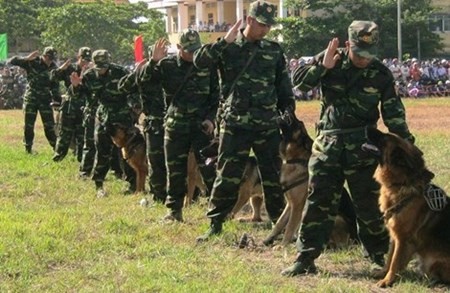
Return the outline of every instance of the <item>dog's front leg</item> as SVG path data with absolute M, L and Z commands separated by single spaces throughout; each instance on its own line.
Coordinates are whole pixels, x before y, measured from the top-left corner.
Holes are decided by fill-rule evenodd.
M 392 246 L 388 258 L 388 262 L 385 266 L 389 269 L 386 275 L 382 280 L 377 283 L 377 286 L 381 287 L 385 287 L 390 286 L 394 283 L 398 273 L 406 267 L 410 260 L 414 252 L 413 245 L 409 244 L 406 242 L 398 239 L 394 239 L 391 244 Z

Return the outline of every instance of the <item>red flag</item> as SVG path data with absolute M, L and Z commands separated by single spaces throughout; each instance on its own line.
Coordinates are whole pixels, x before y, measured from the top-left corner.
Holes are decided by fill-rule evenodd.
M 144 59 L 143 48 L 143 39 L 142 35 L 138 35 L 140 36 L 135 37 L 134 42 L 134 47 L 135 61 L 138 62 L 142 61 Z

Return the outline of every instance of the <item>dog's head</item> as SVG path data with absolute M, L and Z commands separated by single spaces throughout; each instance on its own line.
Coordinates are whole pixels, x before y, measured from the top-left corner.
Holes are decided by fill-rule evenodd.
M 415 180 L 419 180 L 428 183 L 435 175 L 426 168 L 422 152 L 417 146 L 393 133 L 384 133 L 375 128 L 369 128 L 366 130 L 368 142 L 362 146 L 363 150 L 367 151 L 375 155 L 379 162 L 378 172 L 390 177 L 389 180 L 391 182 L 395 181 L 400 182 L 410 182 Z
M 113 142 L 117 147 L 121 148 L 126 146 L 126 144 L 130 137 L 140 132 L 140 131 L 137 127 L 133 126 L 127 126 L 121 123 L 111 123 L 106 125 L 105 130 L 106 128 L 106 133 L 110 136 Z
M 286 156 L 286 152 L 289 145 L 292 145 L 299 150 L 307 151 L 308 159 L 311 152 L 313 141 L 309 135 L 303 122 L 297 118 L 295 114 L 291 112 L 291 113 L 283 115 L 289 115 L 280 120 L 279 125 L 281 130 L 282 136 L 282 143 L 280 147 L 280 151 L 283 156 Z

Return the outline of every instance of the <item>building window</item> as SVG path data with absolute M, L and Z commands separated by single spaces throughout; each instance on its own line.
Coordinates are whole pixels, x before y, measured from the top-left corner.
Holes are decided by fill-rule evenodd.
M 213 13 L 208 13 L 208 24 L 214 24 L 214 20 Z
M 436 15 L 432 15 L 429 19 L 429 29 L 434 32 L 450 32 L 450 14 L 434 14 Z

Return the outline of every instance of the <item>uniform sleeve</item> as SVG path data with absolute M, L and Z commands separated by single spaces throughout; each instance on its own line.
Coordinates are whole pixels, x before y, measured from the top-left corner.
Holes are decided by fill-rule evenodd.
M 218 61 L 224 49 L 230 45 L 223 39 L 225 38 L 220 38 L 217 42 L 203 45 L 202 47 L 195 52 L 193 61 L 195 66 L 199 68 L 207 68 Z
M 310 65 L 300 66 L 295 69 L 292 75 L 292 83 L 294 87 L 300 90 L 305 92 L 309 91 L 319 85 L 321 79 L 326 73 L 328 70 L 319 63 L 314 65 Z
M 279 61 L 277 65 L 275 84 L 275 87 L 277 92 L 278 100 L 277 104 L 277 108 L 282 112 L 287 111 L 285 110 L 291 111 L 295 110 L 295 102 L 293 94 L 291 81 L 290 81 L 287 69 L 287 65 L 283 54 Z
M 137 76 L 138 73 L 134 71 L 126 75 L 121 78 L 118 84 L 119 91 L 123 93 L 137 93 L 139 90 Z
M 381 109 L 381 113 L 383 121 L 389 131 L 395 133 L 403 138 L 408 140 L 414 143 L 415 139 L 413 135 L 409 131 L 406 121 L 405 108 L 399 96 L 395 93 L 394 82 L 392 78 L 392 82 L 389 82 L 382 94 Z
M 210 72 L 210 90 L 209 99 L 208 103 L 209 107 L 207 114 L 205 118 L 211 121 L 215 121 L 218 109 L 220 94 L 219 80 L 217 67 L 216 66 L 212 66 Z
M 11 65 L 18 66 L 26 70 L 27 72 L 30 68 L 30 61 L 27 60 L 26 61 L 24 57 L 16 56 L 13 57 L 6 62 Z

